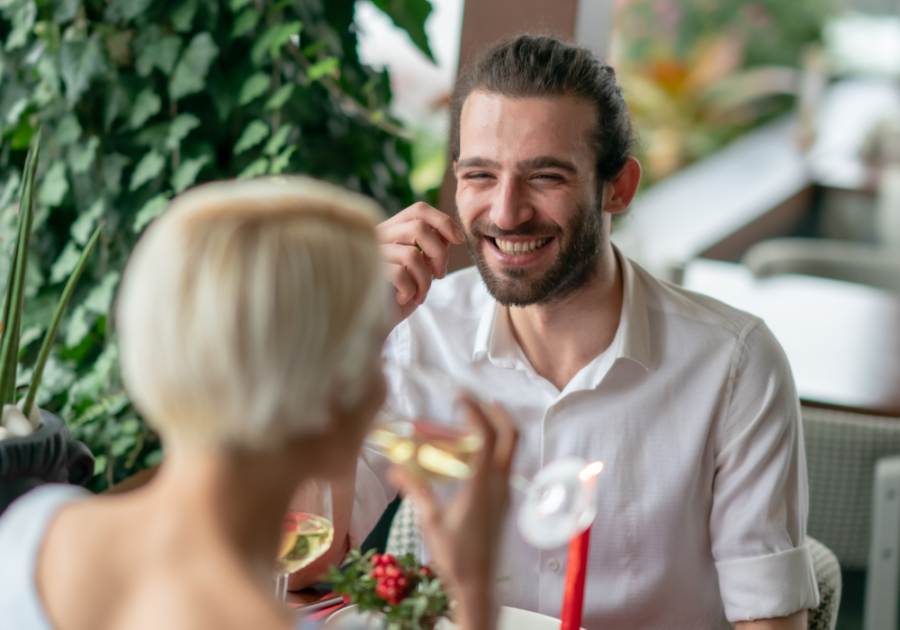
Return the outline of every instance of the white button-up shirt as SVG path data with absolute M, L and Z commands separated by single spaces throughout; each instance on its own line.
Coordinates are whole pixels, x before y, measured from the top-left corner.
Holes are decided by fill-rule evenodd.
M 598 514 L 592 527 L 583 624 L 585 628 L 728 628 L 734 621 L 777 617 L 819 605 L 811 557 L 804 544 L 807 510 L 807 482 L 798 400 L 786 356 L 761 320 L 712 299 L 663 283 L 619 254 L 624 286 L 623 310 L 618 330 L 609 348 L 583 368 L 561 391 L 535 372 L 513 335 L 507 310 L 492 299 L 474 267 L 434 282 L 425 304 L 391 333 L 384 353 L 397 363 L 426 365 L 445 372 L 483 398 L 503 403 L 521 431 L 513 472 L 531 479 L 545 464 L 568 455 L 606 463 L 597 483 Z M 516 491 L 503 538 L 499 590 L 503 604 L 558 617 L 563 597 L 567 548 L 540 551 L 523 542 L 513 519 L 521 497 Z M 385 459 L 366 451 L 359 466 L 353 531 L 358 537 L 370 528 L 395 492 L 384 482 Z

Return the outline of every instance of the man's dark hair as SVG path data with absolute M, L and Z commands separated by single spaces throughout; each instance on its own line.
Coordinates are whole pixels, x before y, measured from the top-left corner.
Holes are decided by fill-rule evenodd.
M 588 49 L 563 42 L 552 36 L 520 35 L 514 38 L 497 43 L 480 54 L 476 60 L 464 70 L 455 88 L 451 104 L 451 154 L 453 161 L 458 160 L 460 152 L 460 118 L 464 101 L 475 90 L 513 98 L 578 97 L 594 104 L 598 113 L 593 138 L 597 160 L 596 172 L 598 185 L 614 180 L 631 154 L 632 132 L 629 114 L 612 68 L 601 63 Z

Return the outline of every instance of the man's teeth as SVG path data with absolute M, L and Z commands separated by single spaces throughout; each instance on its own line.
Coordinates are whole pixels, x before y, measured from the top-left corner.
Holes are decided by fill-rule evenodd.
M 549 239 L 547 238 L 543 238 L 525 242 L 521 241 L 507 241 L 499 239 L 495 239 L 495 243 L 500 250 L 507 254 L 526 254 L 535 251 L 545 245 Z

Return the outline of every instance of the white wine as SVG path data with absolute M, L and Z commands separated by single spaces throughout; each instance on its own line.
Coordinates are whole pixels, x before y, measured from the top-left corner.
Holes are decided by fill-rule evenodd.
M 308 565 L 321 556 L 328 550 L 332 543 L 334 534 L 334 530 L 332 522 L 320 516 L 296 511 L 289 511 L 283 523 L 281 544 L 277 564 L 277 572 L 281 574 L 289 574 L 299 570 Z
M 475 456 L 482 446 L 482 437 L 474 427 L 441 425 L 422 419 L 412 421 L 389 419 L 376 426 L 369 434 L 369 438 L 391 461 L 404 466 L 426 479 L 444 478 L 465 479 L 472 475 Z

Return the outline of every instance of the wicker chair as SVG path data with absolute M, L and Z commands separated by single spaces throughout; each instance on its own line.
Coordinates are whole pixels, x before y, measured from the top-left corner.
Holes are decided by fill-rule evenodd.
M 807 543 L 813 559 L 820 597 L 820 604 L 818 608 L 809 610 L 808 626 L 810 630 L 834 630 L 836 623 L 842 588 L 840 565 L 834 554 L 822 543 L 807 536 Z M 424 551 L 423 542 L 419 530 L 415 505 L 411 500 L 405 499 L 401 503 L 393 522 L 388 536 L 387 553 L 398 555 L 412 553 L 421 560 Z

